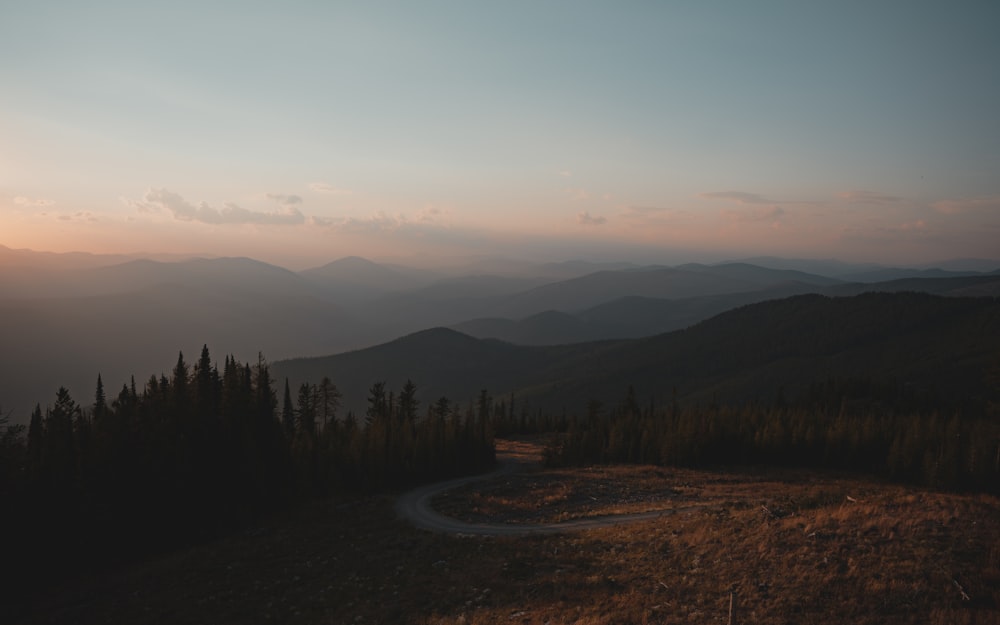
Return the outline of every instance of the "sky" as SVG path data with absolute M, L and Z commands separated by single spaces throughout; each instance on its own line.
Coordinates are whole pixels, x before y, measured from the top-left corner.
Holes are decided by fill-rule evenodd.
M 706 261 L 762 255 L 921 265 L 952 258 L 1000 258 L 1000 2 L 941 2 L 546 1 L 189 2 L 0 0 L 0 246 L 55 251 L 249 256 L 300 270 L 352 254 L 380 260 L 502 255 L 543 260 Z

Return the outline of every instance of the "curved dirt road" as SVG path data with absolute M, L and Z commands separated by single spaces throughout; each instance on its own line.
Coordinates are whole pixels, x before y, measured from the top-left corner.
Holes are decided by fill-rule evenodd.
M 522 449 L 498 453 L 499 468 L 493 472 L 426 485 L 407 492 L 398 499 L 395 506 L 397 514 L 419 528 L 437 532 L 465 535 L 492 536 L 517 536 L 533 534 L 547 534 L 611 526 L 626 522 L 652 519 L 701 506 L 687 506 L 673 509 L 586 518 L 547 524 L 523 525 L 480 523 L 469 523 L 440 514 L 431 508 L 431 501 L 438 494 L 470 483 L 487 480 L 523 470 L 536 463 L 538 459 Z

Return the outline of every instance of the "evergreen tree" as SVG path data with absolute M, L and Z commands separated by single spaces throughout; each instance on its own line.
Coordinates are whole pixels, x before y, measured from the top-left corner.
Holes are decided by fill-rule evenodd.
M 65 387 L 59 387 L 55 404 L 48 412 L 45 422 L 45 431 L 42 461 L 52 485 L 57 492 L 65 497 L 75 485 L 77 472 L 77 454 L 74 433 L 74 424 L 79 412 L 79 408 Z
M 257 365 L 254 370 L 253 385 L 255 389 L 256 405 L 256 410 L 258 417 L 263 424 L 268 424 L 274 420 L 277 406 L 277 401 L 270 377 L 269 368 L 263 354 L 259 352 Z
M 189 371 L 188 366 L 184 360 L 183 354 L 179 352 L 177 362 L 173 370 L 173 374 L 171 382 L 175 402 L 179 408 L 185 407 L 188 400 L 188 381 Z
M 412 425 L 415 421 L 419 405 L 419 401 L 416 398 L 417 386 L 408 378 L 399 396 L 399 417 L 402 422 Z
M 315 436 L 316 432 L 316 415 L 317 413 L 315 399 L 312 386 L 307 383 L 303 383 L 300 387 L 298 394 L 297 412 L 298 420 L 298 428 L 301 435 L 311 438 Z
M 487 420 L 490 416 L 492 404 L 492 399 L 486 389 L 482 389 L 479 396 L 478 403 L 478 418 L 483 421 Z
M 41 406 L 37 404 L 31 414 L 28 430 L 27 450 L 28 454 L 28 470 L 29 478 L 33 483 L 41 477 L 42 469 L 44 438 L 43 419 Z
M 92 413 L 95 421 L 99 421 L 107 414 L 107 405 L 105 391 L 100 373 L 98 375 L 95 393 L 95 399 Z
M 388 406 L 384 382 L 376 382 L 369 388 L 368 407 L 366 411 L 366 423 L 370 424 L 383 421 L 388 417 Z
M 203 346 L 199 359 L 195 366 L 194 375 L 196 410 L 203 417 L 215 414 L 217 409 L 216 400 L 218 381 L 218 374 L 212 364 L 207 344 Z
M 324 376 L 317 389 L 318 395 L 317 409 L 322 420 L 322 426 L 325 431 L 328 423 L 336 419 L 336 414 L 340 406 L 342 395 L 336 385 L 331 381 L 329 377 Z
M 295 431 L 295 408 L 291 397 L 289 381 L 286 376 L 285 381 L 282 406 L 282 422 L 286 436 L 290 440 L 294 437 Z

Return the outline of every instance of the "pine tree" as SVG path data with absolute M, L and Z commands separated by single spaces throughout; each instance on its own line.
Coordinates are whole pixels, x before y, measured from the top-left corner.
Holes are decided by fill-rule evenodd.
M 53 408 L 49 410 L 45 422 L 45 431 L 42 461 L 52 485 L 60 494 L 65 495 L 74 487 L 77 474 L 77 458 L 74 431 L 74 423 L 79 412 L 79 408 L 65 387 L 60 387 L 57 393 L 57 398 Z
M 412 425 L 415 421 L 419 405 L 419 401 L 416 398 L 417 386 L 408 378 L 399 396 L 399 418 L 402 422 L 407 423 Z
M 28 468 L 29 478 L 33 483 L 41 478 L 43 468 L 42 463 L 43 459 L 44 431 L 42 411 L 40 405 L 37 404 L 31 414 L 28 430 L 27 450 L 28 452 Z
M 388 407 L 384 382 L 375 382 L 369 390 L 368 405 L 366 412 L 366 423 L 370 425 L 377 422 L 384 420 L 388 417 Z
M 289 379 L 286 376 L 284 388 L 282 408 L 282 423 L 287 437 L 290 441 L 294 437 L 295 431 L 295 410 L 290 391 Z
M 182 353 L 179 352 L 177 362 L 173 370 L 173 374 L 171 382 L 175 402 L 179 408 L 185 407 L 187 403 L 188 383 L 189 370 Z
M 339 410 L 342 395 L 336 385 L 331 381 L 329 377 L 324 376 L 317 390 L 318 394 L 318 410 L 322 420 L 322 425 L 325 431 L 329 422 L 335 421 L 338 408 Z
M 300 387 L 298 394 L 298 407 L 297 411 L 299 431 L 301 435 L 311 438 L 315 436 L 316 432 L 316 408 L 312 386 L 307 383 L 303 383 Z
M 275 412 L 277 405 L 277 401 L 270 377 L 269 368 L 263 354 L 258 352 L 258 362 L 254 370 L 253 384 L 255 389 L 256 405 L 257 416 L 262 424 L 270 423 L 275 417 Z
M 215 414 L 217 409 L 216 402 L 216 394 L 218 373 L 212 365 L 208 346 L 204 344 L 194 372 L 196 407 L 197 412 L 203 417 Z
M 93 417 L 95 421 L 99 421 L 107 414 L 107 405 L 105 392 L 103 382 L 100 374 L 98 374 L 95 395 L 95 399 L 93 409 Z

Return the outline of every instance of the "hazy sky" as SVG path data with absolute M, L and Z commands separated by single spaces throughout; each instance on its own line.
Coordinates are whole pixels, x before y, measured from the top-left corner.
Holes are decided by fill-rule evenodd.
M 708 260 L 759 254 L 919 263 L 958 257 L 1000 257 L 1000 2 L 641 1 L 366 2 L 0 1 L 0 245 L 58 251 L 203 253 L 250 256 L 301 269 L 353 253 L 368 256 L 497 254 L 552 259 L 594 257 L 621 260 Z

